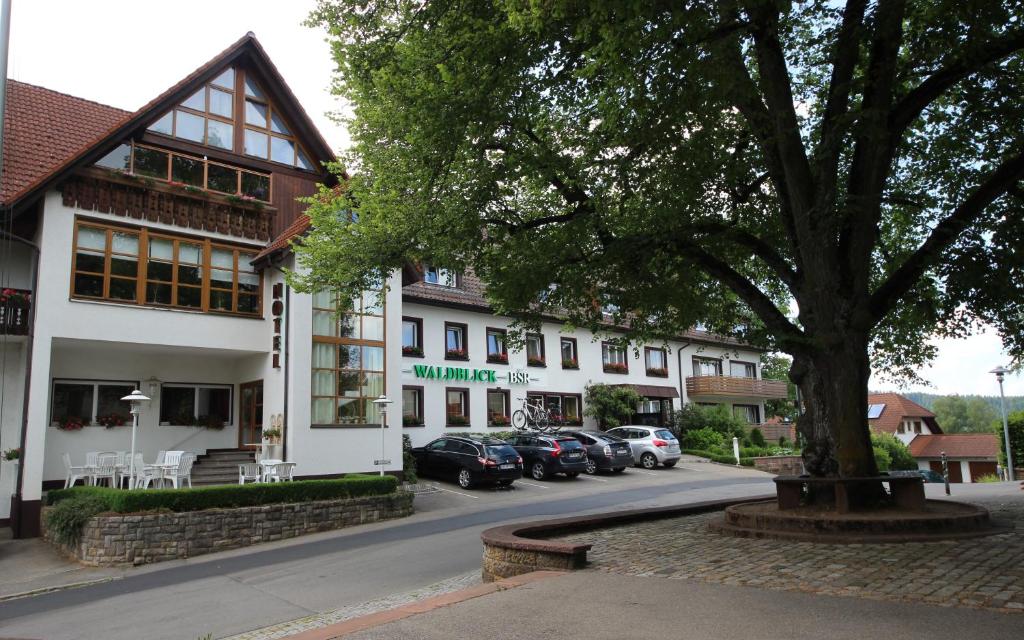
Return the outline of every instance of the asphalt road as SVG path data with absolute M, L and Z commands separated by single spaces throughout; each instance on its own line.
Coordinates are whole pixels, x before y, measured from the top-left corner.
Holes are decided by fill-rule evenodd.
M 0 636 L 54 640 L 81 638 L 174 640 L 191 639 L 210 633 L 216 638 L 417 589 L 480 568 L 480 531 L 499 523 L 530 518 L 687 503 L 711 499 L 765 494 L 774 490 L 769 476 L 753 471 L 703 463 L 690 463 L 655 471 L 632 469 L 623 474 L 542 481 L 517 481 L 515 490 L 485 489 L 465 492 L 452 483 L 438 482 L 441 492 L 416 497 L 416 515 L 405 519 L 369 525 L 183 561 L 127 570 L 110 582 L 0 603 Z

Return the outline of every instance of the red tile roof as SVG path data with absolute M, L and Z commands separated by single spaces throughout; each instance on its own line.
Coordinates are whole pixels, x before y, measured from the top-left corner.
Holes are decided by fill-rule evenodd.
M 256 263 L 271 255 L 289 248 L 292 240 L 306 233 L 311 225 L 311 221 L 308 215 L 304 214 L 300 214 L 292 223 L 257 255 L 252 262 Z
M 129 117 L 130 112 L 41 87 L 12 80 L 7 80 L 7 103 L 4 115 L 4 141 L 2 179 L 0 183 L 0 202 L 8 204 L 28 187 L 45 177 L 79 153 L 83 149 Z
M 916 458 L 940 458 L 943 452 L 950 458 L 981 458 L 996 459 L 999 449 L 999 440 L 995 434 L 942 434 L 938 435 L 918 435 L 911 442 L 908 447 L 912 456 Z
M 918 404 L 896 393 L 875 393 L 868 396 L 869 405 L 885 404 L 885 406 L 879 418 L 868 420 L 870 427 L 876 431 L 894 434 L 898 432 L 898 428 L 903 419 L 921 418 L 933 432 L 941 433 L 941 429 L 935 418 L 935 414 Z

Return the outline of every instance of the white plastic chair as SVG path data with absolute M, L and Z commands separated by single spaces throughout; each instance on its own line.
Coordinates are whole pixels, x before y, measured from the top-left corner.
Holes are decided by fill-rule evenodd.
M 90 475 L 94 486 L 98 485 L 100 481 L 107 480 L 111 488 L 117 487 L 117 477 L 119 472 L 116 460 L 116 454 L 100 454 L 97 458 L 96 466 L 91 468 Z
M 62 454 L 62 459 L 66 469 L 66 478 L 64 488 L 67 489 L 74 485 L 79 479 L 83 480 L 83 483 L 87 483 L 89 478 L 89 468 L 86 466 L 73 466 L 71 462 L 71 458 L 69 453 L 66 452 Z
M 136 473 L 136 488 L 148 489 L 151 484 L 159 486 L 163 486 L 164 474 L 164 468 L 152 465 L 143 465 L 140 470 L 137 466 Z
M 255 463 L 241 463 L 239 466 L 239 484 L 245 484 L 246 481 L 259 482 L 262 480 L 262 471 L 259 464 Z
M 268 474 L 270 480 L 274 482 L 287 481 L 292 481 L 294 469 L 297 463 L 293 462 L 281 462 L 272 466 Z
M 190 489 L 192 487 L 191 480 L 191 469 L 195 459 L 195 455 L 187 452 L 177 452 L 181 453 L 177 467 L 164 476 L 171 480 L 172 485 L 175 489 L 180 488 L 186 480 Z M 167 452 L 169 456 L 173 452 Z

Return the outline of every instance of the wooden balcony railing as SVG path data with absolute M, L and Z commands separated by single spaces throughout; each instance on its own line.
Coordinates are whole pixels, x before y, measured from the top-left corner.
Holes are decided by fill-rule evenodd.
M 686 388 L 688 396 L 702 396 L 706 395 L 721 396 L 736 396 L 766 398 L 787 398 L 787 386 L 784 381 L 759 379 L 743 377 L 721 376 L 695 376 L 686 378 Z
M 31 306 L 31 292 L 27 290 L 7 288 L 0 291 L 0 334 L 7 335 L 28 335 Z

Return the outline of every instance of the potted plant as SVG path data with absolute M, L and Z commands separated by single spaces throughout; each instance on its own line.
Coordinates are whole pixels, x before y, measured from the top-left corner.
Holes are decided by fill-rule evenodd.
M 4 288 L 0 294 L 0 303 L 12 308 L 27 308 L 31 300 L 31 295 L 30 293 L 8 288 Z
M 422 426 L 422 421 L 418 417 L 411 415 L 403 415 L 403 426 L 407 427 Z
M 579 365 L 577 359 L 564 358 L 561 363 L 563 369 L 579 369 Z
M 222 430 L 225 425 L 224 419 L 220 416 L 213 414 L 209 415 L 202 415 L 198 417 L 197 425 L 207 429 L 216 430 Z
M 544 357 L 536 356 L 527 356 L 527 362 L 528 366 L 541 367 L 546 366 L 546 361 Z
M 180 426 L 196 426 L 196 419 L 194 415 L 190 413 L 184 413 L 179 414 L 172 419 L 172 424 Z
M 3 451 L 2 456 L 4 461 L 17 463 L 20 460 L 21 450 L 20 448 L 13 448 Z
M 446 349 L 446 358 L 453 359 L 468 360 L 468 353 L 466 349 Z
M 488 355 L 487 361 L 490 363 L 501 364 L 508 364 L 508 357 L 507 353 L 493 353 Z
M 667 368 L 661 367 L 655 367 L 653 368 L 647 368 L 646 371 L 647 375 L 651 376 L 662 377 L 668 377 L 668 372 Z
M 58 428 L 65 431 L 74 431 L 81 430 L 84 426 L 84 422 L 81 418 L 74 416 L 69 416 L 58 424 Z
M 266 428 L 262 431 L 263 439 L 271 444 L 275 444 L 279 442 L 281 437 L 281 430 L 275 427 L 270 428 Z
M 402 346 L 402 356 L 419 357 L 423 357 L 423 351 L 421 347 L 413 346 Z
M 623 374 L 628 373 L 628 365 L 623 363 L 606 363 L 604 366 L 604 371 L 607 373 L 614 373 Z
M 469 418 L 463 415 L 454 414 L 456 415 L 447 415 L 447 424 L 450 426 L 465 426 L 469 424 Z
M 126 424 L 127 420 L 124 416 L 117 414 L 108 414 L 110 415 L 98 416 L 97 419 L 98 424 L 107 428 L 123 426 Z
M 492 414 L 490 418 L 490 426 L 499 427 L 506 426 L 511 422 L 507 416 L 500 414 Z

